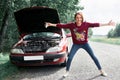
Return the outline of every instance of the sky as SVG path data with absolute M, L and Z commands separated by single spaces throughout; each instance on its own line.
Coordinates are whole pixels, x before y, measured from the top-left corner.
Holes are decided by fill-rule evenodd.
M 116 23 L 120 23 L 120 9 L 119 11 L 120 7 L 120 1 L 118 0 L 81 0 L 80 3 L 80 5 L 84 7 L 84 9 L 80 11 L 83 13 L 84 19 L 85 21 L 90 22 L 96 22 L 103 23 L 107 23 L 111 20 Z M 92 28 L 93 32 L 93 35 L 107 35 L 108 31 L 112 28 L 116 28 L 113 26 L 103 26 L 105 27 L 101 27 L 97 28 L 99 27 L 95 28 Z

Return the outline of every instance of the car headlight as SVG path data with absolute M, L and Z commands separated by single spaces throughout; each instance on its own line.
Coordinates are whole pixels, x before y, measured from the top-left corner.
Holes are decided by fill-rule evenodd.
M 53 47 L 49 48 L 46 52 L 56 52 L 61 50 L 62 49 L 58 46 Z
M 11 49 L 11 53 L 21 54 L 25 54 L 24 53 L 22 49 Z

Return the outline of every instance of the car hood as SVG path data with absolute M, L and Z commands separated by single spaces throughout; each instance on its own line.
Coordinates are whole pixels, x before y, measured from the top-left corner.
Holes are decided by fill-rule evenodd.
M 15 18 L 18 28 L 20 35 L 32 33 L 37 32 L 60 32 L 61 30 L 59 28 L 55 27 L 51 27 L 45 28 L 45 22 L 57 23 L 61 22 L 59 21 L 59 17 L 57 11 L 57 10 L 51 8 L 45 7 L 32 7 L 28 8 L 25 8 L 18 11 L 14 12 Z

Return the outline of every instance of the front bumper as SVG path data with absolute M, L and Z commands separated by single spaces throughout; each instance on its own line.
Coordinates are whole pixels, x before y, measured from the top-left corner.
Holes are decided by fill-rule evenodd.
M 65 59 L 66 61 L 66 55 L 68 54 L 64 53 L 59 53 L 61 54 L 51 54 L 37 55 L 12 55 L 11 53 L 10 57 L 10 61 L 14 64 L 18 66 L 37 66 L 48 65 L 52 65 L 64 63 Z

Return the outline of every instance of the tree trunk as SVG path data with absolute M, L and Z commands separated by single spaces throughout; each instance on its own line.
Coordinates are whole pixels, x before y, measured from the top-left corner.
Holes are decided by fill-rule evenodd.
M 7 8 L 6 10 L 3 18 L 1 27 L 0 32 L 0 54 L 2 52 L 3 42 L 6 31 L 8 23 L 7 25 L 7 22 L 9 14 L 7 13 L 9 13 L 9 9 Z

